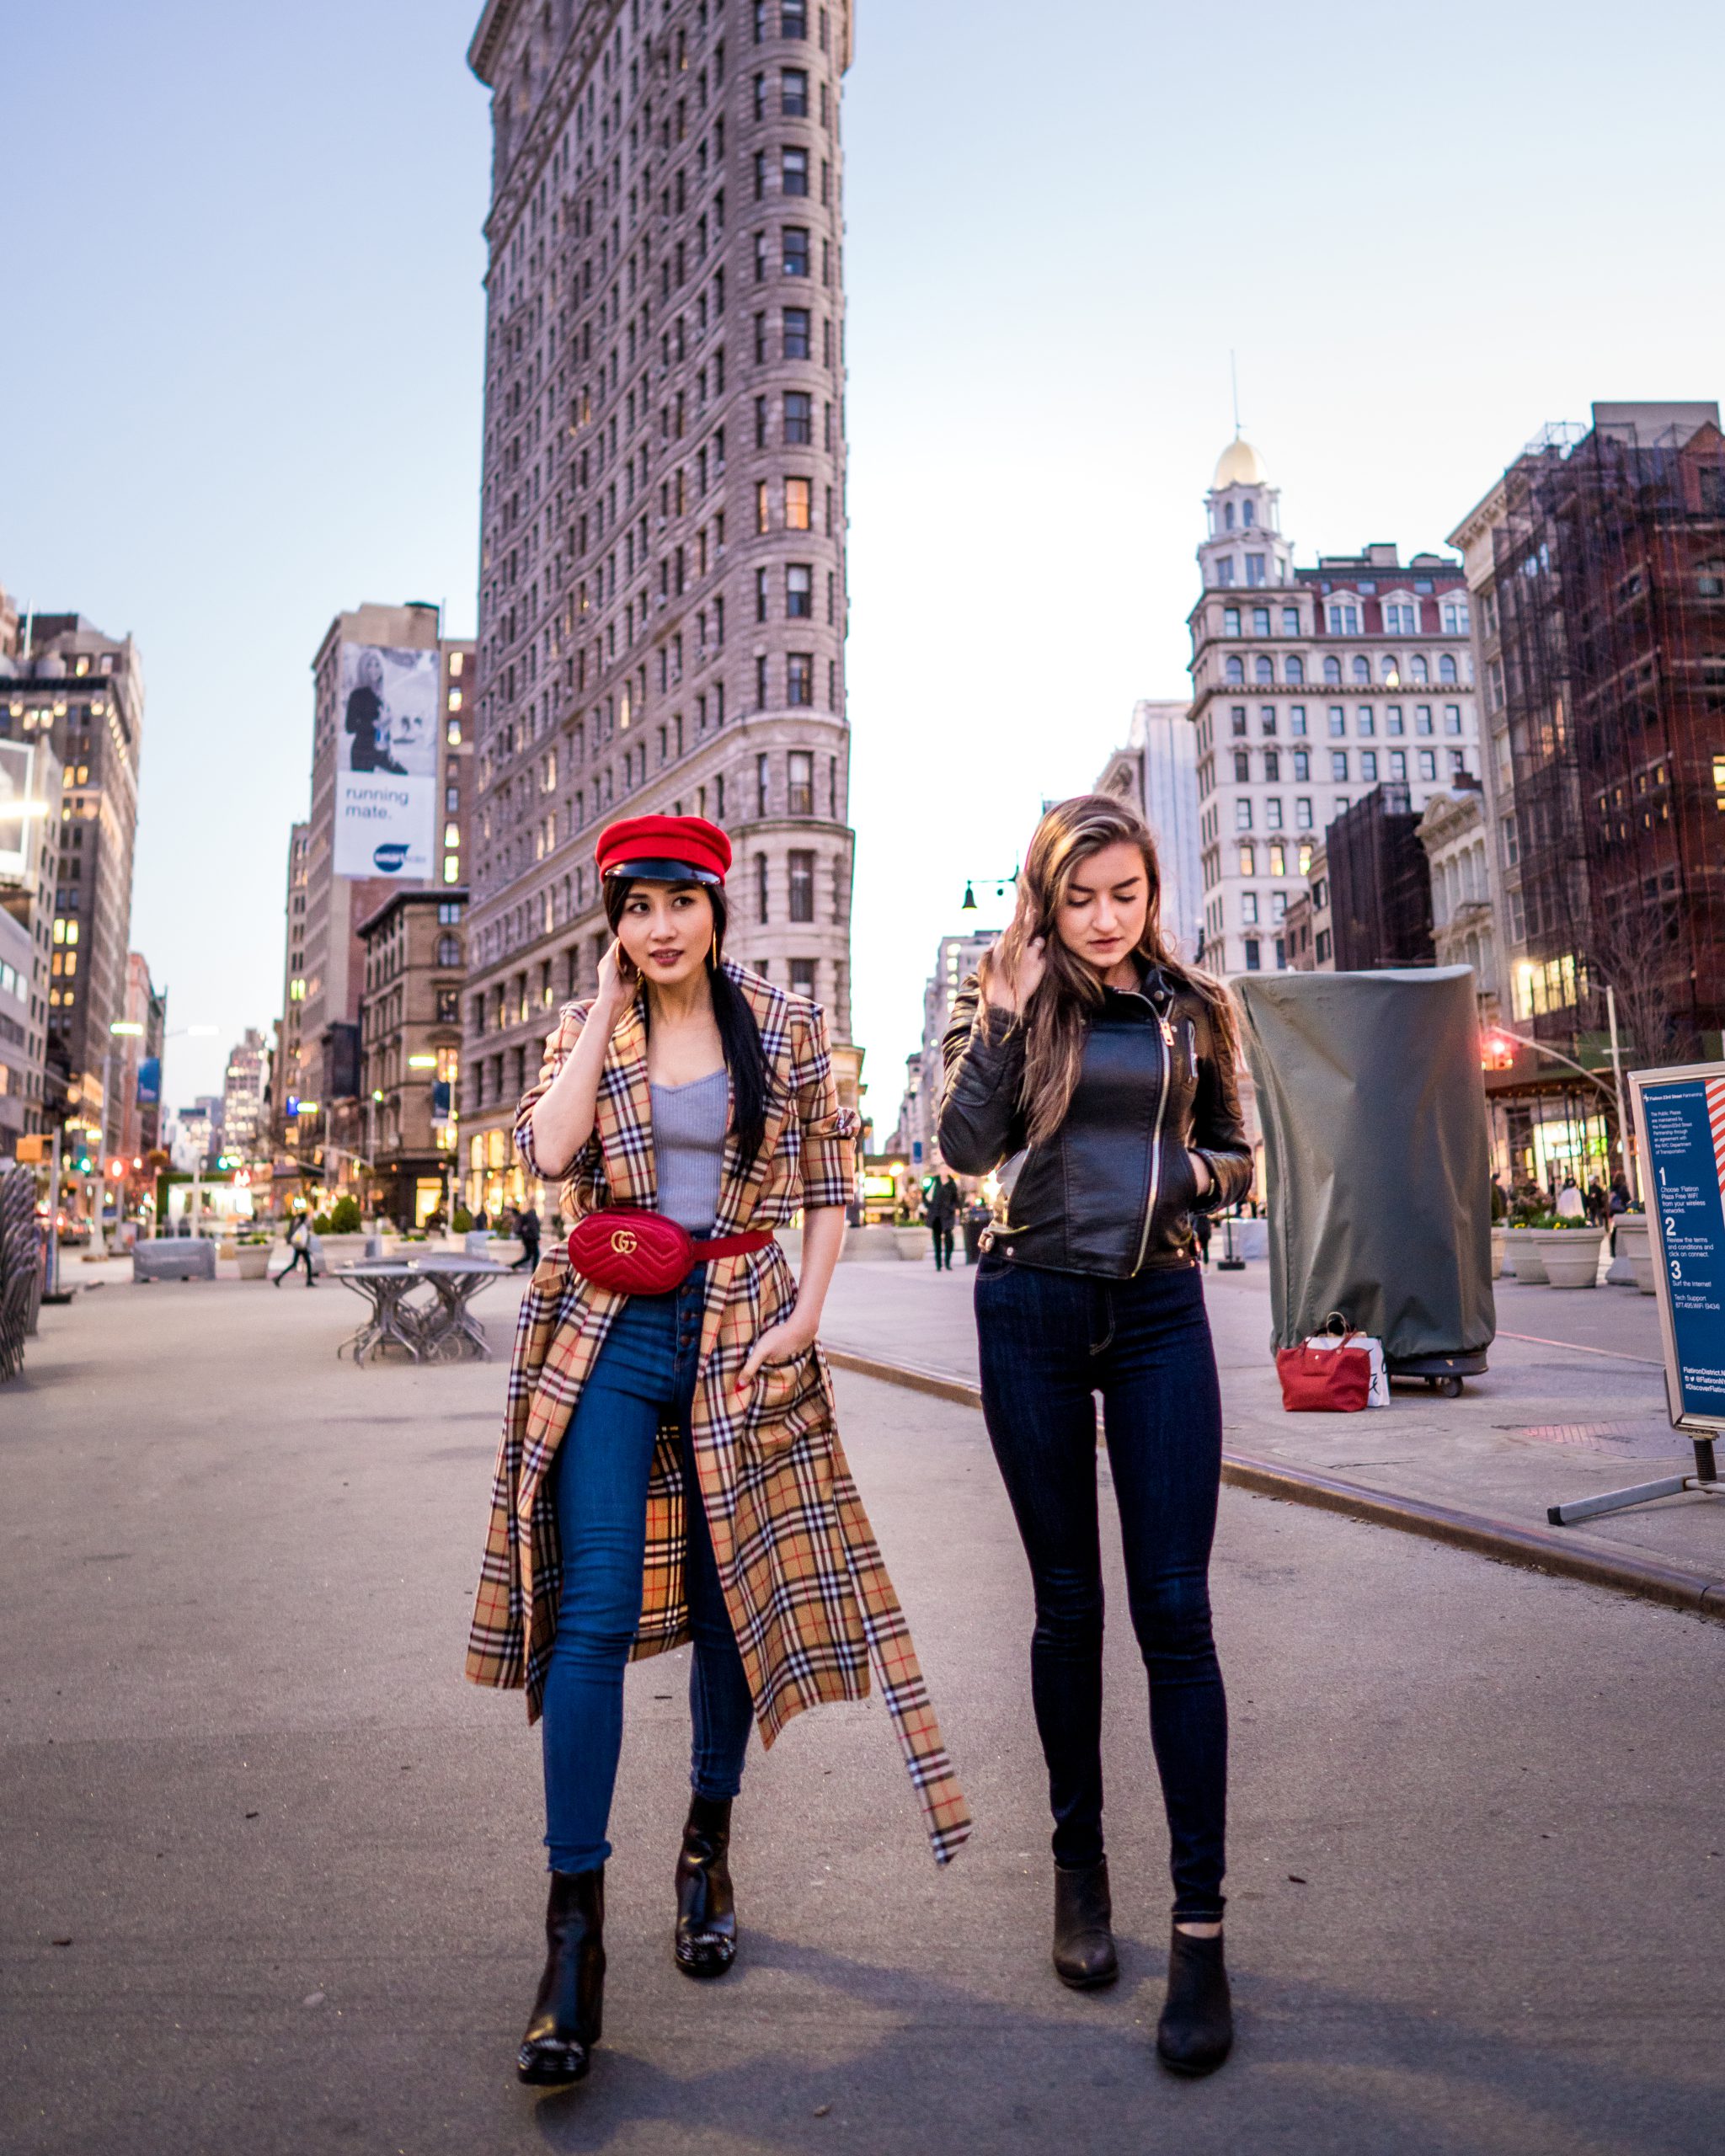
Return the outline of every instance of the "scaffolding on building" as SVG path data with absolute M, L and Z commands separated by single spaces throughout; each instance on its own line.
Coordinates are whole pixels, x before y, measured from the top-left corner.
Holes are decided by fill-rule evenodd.
M 1485 687 L 1492 708 L 1505 717 L 1514 814 L 1503 853 L 1519 872 L 1510 890 L 1509 942 L 1522 951 L 1510 984 L 1514 1018 L 1585 1062 L 1604 1059 L 1607 985 L 1627 1026 L 1626 1055 L 1645 1066 L 1718 1055 L 1725 1015 L 1725 440 L 1717 423 L 1672 424 L 1658 432 L 1602 421 L 1577 440 L 1573 430 L 1549 430 L 1504 476 L 1505 510 L 1493 533 L 1495 629 L 1501 646 Z

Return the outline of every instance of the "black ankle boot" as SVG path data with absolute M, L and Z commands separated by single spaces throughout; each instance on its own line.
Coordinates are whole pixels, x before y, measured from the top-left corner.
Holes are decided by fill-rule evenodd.
M 1069 1988 L 1086 1989 L 1114 1983 L 1119 1972 L 1111 1926 L 1111 1899 L 1106 1859 L 1090 1867 L 1055 1867 L 1055 1904 L 1053 1959 L 1057 1975 Z
M 677 1910 L 673 1949 L 677 1967 L 693 1978 L 721 1977 L 731 1966 L 736 1950 L 737 1932 L 728 1860 L 731 1800 L 705 1798 L 697 1793 L 692 1796 L 676 1871 Z
M 1157 2026 L 1156 2051 L 1161 2062 L 1176 2073 L 1195 2077 L 1211 2073 L 1227 2058 L 1233 2038 L 1231 1994 L 1225 1966 L 1222 1935 L 1200 1939 L 1175 1927 L 1172 1935 L 1167 2000 Z
M 517 2056 L 518 2077 L 523 2083 L 537 2086 L 565 2085 L 586 2076 L 592 2047 L 601 2038 L 605 1967 L 603 1866 L 579 1873 L 552 1872 L 547 1919 L 547 1956 L 533 2010 Z

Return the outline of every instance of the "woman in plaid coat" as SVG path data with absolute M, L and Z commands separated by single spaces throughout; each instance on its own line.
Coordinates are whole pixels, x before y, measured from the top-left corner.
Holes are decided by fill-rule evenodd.
M 676 1870 L 677 1965 L 692 1977 L 724 1974 L 736 1946 L 728 1859 L 729 1817 L 752 1721 L 766 1744 L 803 1708 L 867 1695 L 872 1659 L 940 1863 L 966 1838 L 970 1827 L 897 1601 L 839 1444 L 830 1374 L 814 1336 L 852 1197 L 856 1115 L 840 1106 L 820 1009 L 722 959 L 729 840 L 702 819 L 647 816 L 609 827 L 597 848 L 608 917 L 618 934 L 592 999 L 565 1007 L 516 1120 L 516 1143 L 531 1172 L 562 1177 L 562 1210 L 577 1221 L 609 1206 L 662 1211 L 692 1234 L 702 1262 L 670 1293 L 629 1294 L 574 1272 L 563 1245 L 549 1249 L 523 1301 L 467 1668 L 473 1682 L 526 1689 L 530 1721 L 543 1716 L 550 1885 L 546 1970 L 517 2063 L 521 2079 L 543 2086 L 580 2079 L 601 2031 L 605 1838 L 620 1741 L 624 1662 L 692 1641 L 692 1798 Z M 769 1232 L 802 1209 L 805 1225 L 800 1287 Z

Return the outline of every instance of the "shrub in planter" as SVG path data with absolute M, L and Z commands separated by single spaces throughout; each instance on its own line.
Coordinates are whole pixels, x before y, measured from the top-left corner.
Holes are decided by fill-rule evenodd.
M 451 1217 L 451 1226 L 453 1233 L 464 1235 L 472 1230 L 473 1223 L 470 1211 L 465 1206 L 457 1206 Z
M 357 1200 L 350 1195 L 345 1194 L 337 1198 L 329 1213 L 328 1228 L 320 1231 L 340 1235 L 359 1233 L 362 1229 L 362 1218 Z
M 321 1235 L 327 1235 L 331 1232 L 331 1215 L 326 1211 L 321 1211 L 313 1214 L 312 1221 L 312 1231 Z

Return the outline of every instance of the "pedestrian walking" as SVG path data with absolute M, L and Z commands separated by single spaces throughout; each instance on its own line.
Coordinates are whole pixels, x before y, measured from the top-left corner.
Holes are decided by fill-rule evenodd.
M 290 1255 L 289 1262 L 274 1276 L 274 1284 L 279 1289 L 286 1277 L 296 1271 L 302 1262 L 305 1267 L 306 1283 L 308 1289 L 315 1285 L 313 1267 L 318 1243 L 307 1214 L 296 1214 L 286 1231 L 286 1241 Z
M 949 1175 L 935 1174 L 924 1202 L 924 1219 L 931 1229 L 936 1269 L 952 1270 L 954 1230 L 961 1195 L 957 1182 Z
M 1227 1709 L 1212 1636 L 1207 1576 L 1219 1492 L 1221 1430 L 1218 1380 L 1188 1215 L 1237 1203 L 1251 1181 L 1235 1075 L 1235 1027 L 1224 990 L 1178 961 L 1162 935 L 1154 840 L 1135 812 L 1109 797 L 1082 796 L 1051 808 L 1032 836 L 1012 925 L 957 996 L 946 1038 L 938 1134 L 942 1155 L 962 1173 L 982 1175 L 1028 1146 L 1005 1220 L 991 1229 L 975 1286 L 985 1417 L 1032 1571 L 1036 1614 L 1031 1654 L 1031 1697 L 1048 1769 L 1054 1822 L 1055 1972 L 1075 1989 L 1113 1983 L 1118 1973 L 1104 1838 L 1100 1755 L 1103 1627 L 1093 1394 L 1099 1390 L 1124 1550 L 1131 1617 L 1150 1681 L 1151 1732 L 1169 1824 L 1174 1892 L 1167 1991 L 1156 2034 L 1158 2056 L 1175 2072 L 1201 2074 L 1222 2063 L 1233 2033 L 1222 1940 Z
M 530 1203 L 516 1209 L 513 1230 L 522 1245 L 522 1256 L 515 1262 L 511 1269 L 533 1271 L 539 1262 L 542 1229 L 537 1211 Z
M 729 841 L 704 819 L 647 815 L 610 825 L 596 852 L 612 943 L 591 998 L 564 1007 L 515 1127 L 527 1171 L 560 1182 L 582 1263 L 555 1245 L 524 1299 L 467 1668 L 476 1683 L 526 1688 L 530 1721 L 542 1715 L 548 1863 L 547 1959 L 516 2064 L 523 2082 L 552 2086 L 582 2078 L 601 2029 L 605 1870 L 628 1660 L 693 1642 L 692 1797 L 675 1869 L 673 1956 L 691 1977 L 722 1977 L 739 1943 L 728 1849 L 752 1718 L 766 1742 L 803 1708 L 866 1695 L 872 1658 L 939 1862 L 953 1854 L 970 1828 L 900 1608 L 839 1443 L 830 1377 L 816 1339 L 824 1299 L 842 1242 L 859 1119 L 840 1103 L 821 1009 L 724 958 Z M 799 1284 L 774 1235 L 800 1208 L 805 1219 Z

